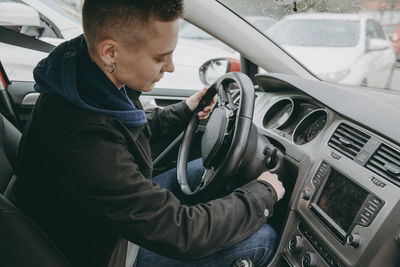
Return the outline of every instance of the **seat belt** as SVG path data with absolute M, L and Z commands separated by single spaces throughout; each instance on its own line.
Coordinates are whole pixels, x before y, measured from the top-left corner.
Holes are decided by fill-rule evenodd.
M 14 31 L 3 26 L 0 26 L 0 42 L 12 45 L 29 49 L 47 53 L 51 52 L 55 47 L 54 45 L 45 42 L 33 37 Z

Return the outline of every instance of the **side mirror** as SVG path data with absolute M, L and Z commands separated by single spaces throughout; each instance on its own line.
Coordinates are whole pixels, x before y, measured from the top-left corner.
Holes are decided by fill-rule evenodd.
M 230 58 L 216 58 L 206 61 L 199 69 L 199 76 L 201 81 L 205 86 L 209 86 L 210 85 L 220 77 L 225 74 L 229 72 L 233 72 L 240 71 L 240 61 L 236 59 Z
M 369 51 L 384 50 L 390 47 L 392 45 L 386 40 L 373 38 L 368 41 L 368 44 L 367 51 Z
M 0 2 L 0 25 L 33 37 L 40 37 L 40 36 L 44 29 L 40 27 L 40 19 L 39 14 L 36 10 L 29 6 L 21 3 L 9 2 Z

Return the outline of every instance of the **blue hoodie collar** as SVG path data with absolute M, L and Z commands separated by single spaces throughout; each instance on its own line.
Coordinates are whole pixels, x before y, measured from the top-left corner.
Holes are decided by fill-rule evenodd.
M 76 38 L 63 43 L 57 47 L 44 59 L 38 64 L 34 70 L 35 86 L 36 91 L 42 93 L 55 93 L 60 95 L 70 102 L 82 108 L 115 117 L 128 126 L 139 126 L 143 125 L 147 122 L 145 114 L 142 110 L 137 109 L 127 95 L 124 87 L 119 89 L 115 86 L 98 66 L 90 59 L 85 39 L 82 34 Z M 129 88 L 127 90 L 134 90 Z

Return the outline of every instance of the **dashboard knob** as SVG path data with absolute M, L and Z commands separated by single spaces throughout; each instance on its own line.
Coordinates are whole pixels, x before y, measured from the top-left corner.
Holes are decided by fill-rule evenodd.
M 308 252 L 303 256 L 302 261 L 302 267 L 315 267 L 317 266 L 317 262 L 318 258 L 317 254 L 313 252 Z
M 347 241 L 348 244 L 355 248 L 359 246 L 361 242 L 361 238 L 360 235 L 355 233 L 356 234 L 352 234 L 348 236 Z
M 264 161 L 265 165 L 268 169 L 271 169 L 275 167 L 277 162 L 277 148 L 271 144 L 269 144 L 265 146 L 263 150 L 263 153 L 265 157 Z
M 303 246 L 303 238 L 300 236 L 292 236 L 290 240 L 289 241 L 288 247 L 290 252 L 294 254 L 296 254 L 300 252 Z
M 312 192 L 311 194 L 311 190 L 307 189 L 305 190 L 303 190 L 302 193 L 302 198 L 305 200 L 310 200 Z

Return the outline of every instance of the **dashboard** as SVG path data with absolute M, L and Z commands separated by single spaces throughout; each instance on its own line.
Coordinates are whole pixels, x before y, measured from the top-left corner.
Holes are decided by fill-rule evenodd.
M 400 266 L 400 155 L 399 138 L 396 142 L 381 133 L 385 130 L 376 131 L 380 127 L 373 124 L 364 125 L 355 119 L 361 114 L 357 109 L 352 113 L 343 114 L 331 108 L 325 95 L 322 101 L 284 77 L 274 77 L 270 75 L 258 76 L 258 90 L 253 121 L 257 126 L 259 133 L 267 137 L 284 152 L 286 159 L 298 168 L 297 177 L 291 177 L 295 182 L 294 190 L 290 193 L 289 212 L 276 255 L 270 265 L 277 266 Z M 365 117 L 372 115 L 366 112 Z M 371 112 L 377 110 L 371 107 Z M 333 98 L 337 98 L 332 91 Z

